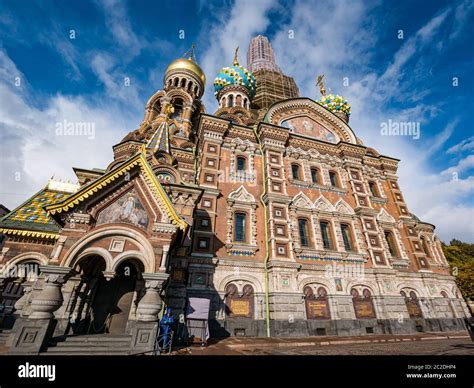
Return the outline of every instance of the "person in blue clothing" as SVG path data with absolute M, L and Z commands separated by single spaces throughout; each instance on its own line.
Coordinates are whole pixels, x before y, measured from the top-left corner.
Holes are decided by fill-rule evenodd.
M 165 348 L 170 345 L 169 344 L 171 339 L 171 333 L 172 327 L 174 323 L 174 318 L 172 314 L 171 309 L 170 307 L 167 307 L 165 313 L 160 321 L 160 334 L 162 343 L 162 347 Z

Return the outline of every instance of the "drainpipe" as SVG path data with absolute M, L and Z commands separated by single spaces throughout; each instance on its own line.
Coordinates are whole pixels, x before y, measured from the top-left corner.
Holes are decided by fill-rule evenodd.
M 257 133 L 256 125 L 252 126 L 253 130 L 262 155 L 262 175 L 264 183 L 263 188 L 264 189 L 260 197 L 260 201 L 264 209 L 265 234 L 266 250 L 264 265 L 265 287 L 265 298 L 266 320 L 266 331 L 267 337 L 271 337 L 270 326 L 269 296 L 269 280 L 268 267 L 270 247 L 269 248 L 268 227 L 268 221 L 267 206 L 263 199 L 267 192 L 267 182 L 266 167 L 265 158 L 264 154 L 263 147 Z

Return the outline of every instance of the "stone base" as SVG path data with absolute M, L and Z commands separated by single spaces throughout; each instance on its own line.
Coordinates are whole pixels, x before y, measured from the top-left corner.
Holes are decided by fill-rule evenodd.
M 159 323 L 157 321 L 153 322 L 135 321 L 129 321 L 128 325 L 128 329 L 132 337 L 130 348 L 130 354 L 137 354 L 152 355 L 154 350 L 155 342 L 159 327 Z
M 270 320 L 271 337 L 304 337 L 324 335 L 333 336 L 356 336 L 372 334 L 389 334 L 393 335 L 412 334 L 419 332 L 427 332 L 436 331 L 440 332 L 449 331 L 462 331 L 467 329 L 463 319 L 445 318 L 438 319 L 424 319 L 418 320 L 406 319 L 402 322 L 395 320 L 380 320 L 376 319 L 354 320 L 295 320 L 291 322 L 287 320 Z M 238 319 L 227 319 L 229 320 L 210 321 L 210 327 L 211 337 L 216 338 L 221 338 L 231 336 L 263 337 L 266 336 L 265 320 Z
M 52 319 L 30 319 L 18 318 L 13 329 L 14 333 L 9 354 L 39 354 L 47 345 L 51 339 L 56 325 L 56 321 Z

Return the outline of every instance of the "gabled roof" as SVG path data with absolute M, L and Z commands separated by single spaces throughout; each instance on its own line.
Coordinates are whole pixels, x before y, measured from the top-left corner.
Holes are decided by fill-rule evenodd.
M 19 235 L 54 239 L 58 237 L 59 227 L 43 208 L 47 204 L 58 202 L 71 194 L 49 189 L 48 185 L 36 193 L 26 201 L 0 219 L 0 232 L 10 235 Z
M 81 188 L 76 193 L 53 204 L 45 206 L 45 210 L 52 215 L 70 210 L 99 191 L 100 191 L 133 168 L 139 166 L 145 180 L 154 193 L 157 199 L 161 201 L 171 222 L 183 230 L 186 230 L 189 225 L 184 219 L 179 216 L 166 193 L 146 160 L 143 152 L 139 152 L 114 169 Z

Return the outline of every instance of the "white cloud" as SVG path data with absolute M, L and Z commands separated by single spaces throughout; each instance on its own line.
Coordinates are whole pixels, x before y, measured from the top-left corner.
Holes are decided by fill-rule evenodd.
M 371 17 L 372 7 L 361 1 L 352 2 L 349 8 L 344 1 L 311 3 L 297 1 L 289 16 L 289 22 L 283 26 L 272 42 L 280 67 L 288 74 L 294 76 L 303 95 L 313 96 L 317 94 L 314 82 L 316 74 L 325 73 L 327 81 L 327 89 L 332 87 L 335 93 L 342 93 L 352 105 L 351 126 L 367 145 L 375 148 L 383 154 L 401 159 L 398 173 L 409 209 L 426 221 L 437 225 L 437 232 L 444 241 L 455 237 L 473 242 L 474 234 L 466 226 L 472 222 L 473 204 L 469 201 L 473 192 L 473 177 L 450 182 L 450 177 L 436 172 L 430 156 L 436 151 L 440 150 L 452 134 L 457 122 L 453 120 L 435 139 L 429 139 L 424 129 L 440 112 L 440 107 L 423 101 L 420 96 L 426 96 L 429 92 L 413 88 L 412 80 L 407 74 L 407 65 L 419 69 L 426 64 L 420 62 L 419 52 L 441 38 L 441 33 L 452 11 L 447 9 L 436 15 L 424 25 L 395 52 L 392 59 L 385 68 L 375 70 L 366 65 L 377 46 L 374 30 L 367 22 Z M 420 141 L 409 137 L 380 136 L 380 124 L 389 120 L 398 121 L 412 121 L 421 123 L 422 135 Z M 404 101 L 403 108 L 393 108 L 390 100 Z M 296 31 L 294 41 L 289 40 L 287 31 L 292 28 Z M 349 87 L 343 87 L 342 80 L 347 76 L 350 82 Z M 466 168 L 469 159 L 457 167 Z
M 464 139 L 459 143 L 449 148 L 446 152 L 450 154 L 454 154 L 459 152 L 470 151 L 474 149 L 474 136 L 471 136 L 470 138 Z
M 116 42 L 123 48 L 127 48 L 128 57 L 133 57 L 140 53 L 141 50 L 146 46 L 147 42 L 142 37 L 138 37 L 133 30 L 130 20 L 127 15 L 127 11 L 123 2 L 116 0 L 98 0 L 97 2 L 103 10 L 106 23 L 106 25 L 114 37 Z
M 456 166 L 453 166 L 441 172 L 441 174 L 445 175 L 448 174 L 459 174 L 470 169 L 474 167 L 474 155 L 468 155 L 468 156 L 460 160 Z
M 233 58 L 235 49 L 238 45 L 240 48 L 239 60 L 241 65 L 245 65 L 246 59 L 246 52 L 250 39 L 255 35 L 266 30 L 270 23 L 268 12 L 279 4 L 274 0 L 263 0 L 259 1 L 249 0 L 236 1 L 229 14 L 221 15 L 221 20 L 210 29 L 208 24 L 204 23 L 205 29 L 201 35 L 202 40 L 209 44 L 201 58 L 200 63 L 207 77 L 206 88 L 206 92 L 203 98 L 207 112 L 213 113 L 217 107 L 217 103 L 213 94 L 213 82 L 216 75 L 220 68 L 231 65 Z
M 15 87 L 12 81 L 14 74 L 21 74 L 5 52 L 0 50 L 0 85 L 0 151 L 2 156 L 0 170 L 0 202 L 10 208 L 18 205 L 46 183 L 53 174 L 58 178 L 76 180 L 71 167 L 95 168 L 93 167 L 105 168 L 112 160 L 111 146 L 118 143 L 127 132 L 138 124 L 133 112 L 125 111 L 118 105 L 110 101 L 101 100 L 98 96 L 85 99 L 81 97 L 70 97 L 59 94 L 46 100 L 43 108 L 36 108 L 31 103 L 32 99 L 25 80 L 21 87 Z M 88 122 L 94 130 L 94 137 L 90 138 L 91 132 L 84 135 L 64 135 L 56 130 L 66 122 L 74 124 Z

